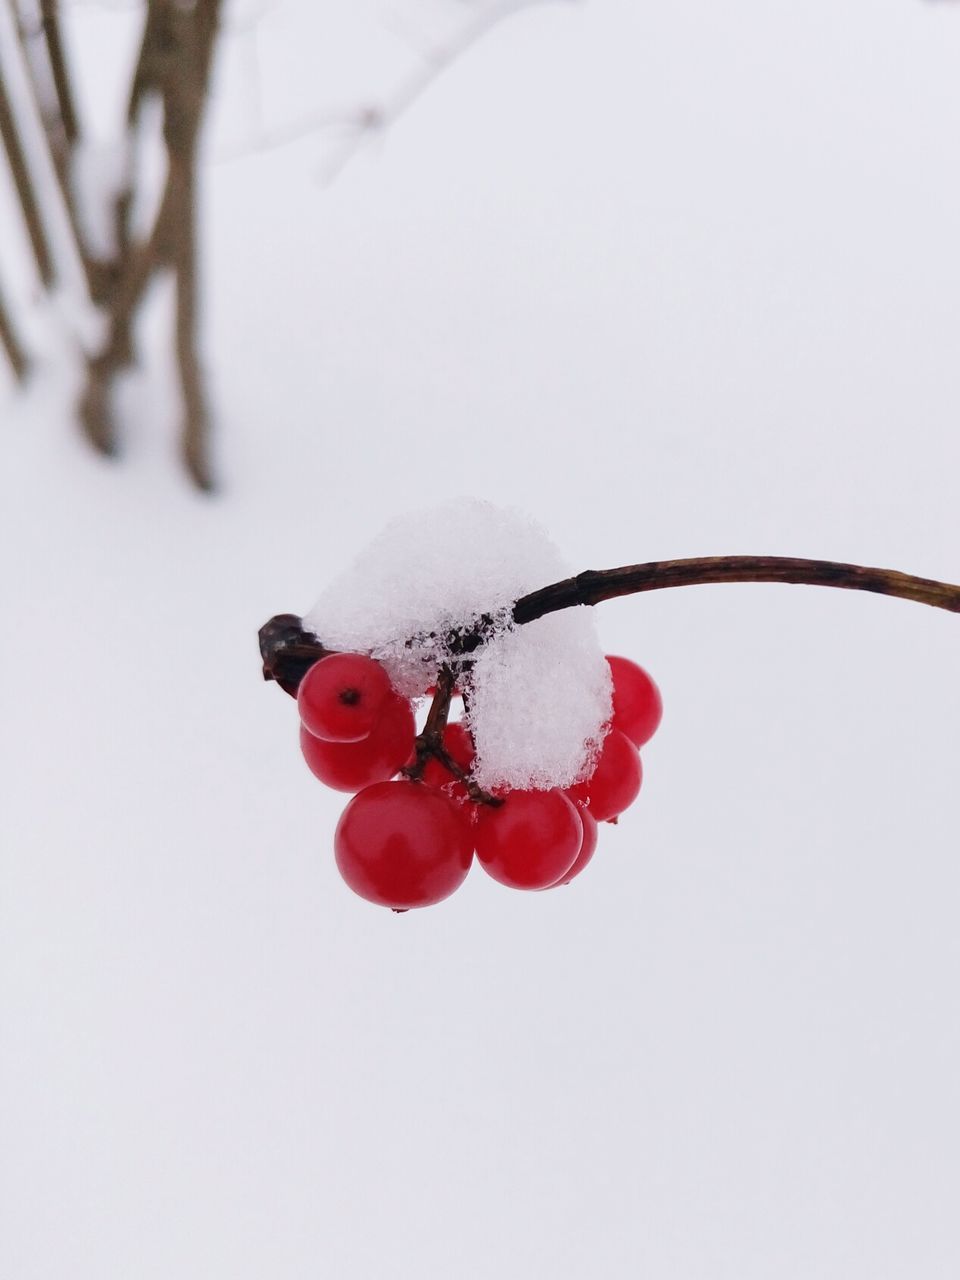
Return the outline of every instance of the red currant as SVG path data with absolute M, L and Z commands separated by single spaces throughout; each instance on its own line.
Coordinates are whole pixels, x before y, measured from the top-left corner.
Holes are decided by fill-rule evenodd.
M 465 725 L 460 722 L 453 722 L 444 727 L 442 738 L 442 745 L 449 756 L 459 765 L 463 772 L 469 774 L 475 759 L 475 750 L 472 738 Z M 466 785 L 458 779 L 435 757 L 430 757 L 424 769 L 423 780 L 426 784 L 442 790 L 451 797 L 463 801 L 468 797 L 468 791 Z
M 590 862 L 596 849 L 598 841 L 598 824 L 588 809 L 580 805 L 575 805 L 583 827 L 583 834 L 580 850 L 573 864 L 565 874 L 552 887 L 569 884 Z
M 583 827 L 575 806 L 563 792 L 555 789 L 547 791 L 513 791 L 508 793 L 499 807 L 482 806 L 477 818 L 475 833 L 478 858 L 486 871 L 495 879 L 508 886 L 521 889 L 541 889 L 553 884 L 569 871 L 577 857 L 582 843 Z
M 595 769 L 590 778 L 569 788 L 567 794 L 578 803 L 588 805 L 590 813 L 597 822 L 611 820 L 624 810 L 634 801 L 640 790 L 642 782 L 642 766 L 638 750 L 626 735 L 615 728 L 611 728 L 605 740 Z
M 410 702 L 393 693 L 381 709 L 380 716 L 369 735 L 358 742 L 329 742 L 314 736 L 301 725 L 300 742 L 305 761 L 314 775 L 331 788 L 347 792 L 356 792 L 363 788 L 392 778 L 402 767 L 410 762 L 414 750 L 415 722 Z
M 655 733 L 662 719 L 662 700 L 658 687 L 644 669 L 629 659 L 613 655 L 606 655 L 613 681 L 613 726 L 622 732 L 638 747 L 643 746 Z
M 349 887 L 366 900 L 398 910 L 435 904 L 453 893 L 466 877 L 474 854 L 469 831 L 456 806 L 447 797 L 417 781 L 382 782 L 364 789 L 349 802 L 340 819 L 335 836 L 335 851 L 338 868 Z
M 321 659 L 308 670 L 299 687 L 298 706 L 302 722 L 310 733 L 327 741 L 342 743 L 360 741 L 370 734 L 392 690 L 388 675 L 379 662 L 360 654 L 336 653 Z

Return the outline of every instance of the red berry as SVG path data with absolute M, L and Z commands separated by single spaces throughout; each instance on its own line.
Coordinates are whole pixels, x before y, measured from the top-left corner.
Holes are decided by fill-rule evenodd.
M 638 747 L 643 746 L 655 733 L 662 719 L 662 699 L 657 685 L 642 667 L 628 659 L 612 655 L 606 655 L 613 679 L 613 726 L 625 734 Z
M 575 806 L 563 792 L 555 789 L 548 791 L 513 791 L 508 793 L 499 807 L 480 806 L 475 831 L 478 858 L 486 871 L 495 879 L 508 886 L 521 889 L 542 889 L 555 883 L 571 868 L 581 847 L 583 828 Z
M 472 738 L 465 725 L 460 722 L 453 722 L 444 727 L 442 738 L 442 744 L 447 753 L 460 767 L 465 773 L 469 773 L 473 765 L 476 754 Z M 463 801 L 468 797 L 467 786 L 459 780 L 435 757 L 430 757 L 424 770 L 423 781 L 428 785 L 440 789 L 453 798 Z
M 372 902 L 398 910 L 433 905 L 453 893 L 466 877 L 474 854 L 469 831 L 456 806 L 444 796 L 416 781 L 382 782 L 364 789 L 347 804 L 336 829 L 335 840 L 336 863 L 346 883 L 358 894 Z
M 590 813 L 597 822 L 611 820 L 624 810 L 634 801 L 640 790 L 642 781 L 642 768 L 639 752 L 627 736 L 615 728 L 611 728 L 604 742 L 595 770 L 588 780 L 570 787 L 566 793 L 577 803 L 588 805 Z
M 392 690 L 388 675 L 379 662 L 360 654 L 338 653 L 323 658 L 308 670 L 299 687 L 298 704 L 301 720 L 307 730 L 315 736 L 331 742 L 358 742 L 370 734 Z
M 573 864 L 565 874 L 552 887 L 569 884 L 590 862 L 596 849 L 598 841 L 598 824 L 588 809 L 580 805 L 575 805 L 583 827 L 582 841 L 580 850 Z
M 410 762 L 414 751 L 415 721 L 409 702 L 393 693 L 383 707 L 379 718 L 369 736 L 355 743 L 328 742 L 311 734 L 305 727 L 301 726 L 300 739 L 301 749 L 307 764 L 316 777 L 333 789 L 354 793 L 363 788 L 392 778 L 402 767 Z

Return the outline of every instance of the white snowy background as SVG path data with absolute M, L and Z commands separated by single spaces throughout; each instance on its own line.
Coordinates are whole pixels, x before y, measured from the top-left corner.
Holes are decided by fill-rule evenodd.
M 669 556 L 747 552 L 835 557 L 960 580 L 960 9 L 914 0 L 595 1 L 534 9 L 500 26 L 328 189 L 319 182 L 328 138 L 235 158 L 257 130 L 377 95 L 413 60 L 410 3 L 398 33 L 390 5 L 284 1 L 234 14 L 221 53 L 204 165 L 205 355 L 218 412 L 221 495 L 197 497 L 176 470 L 169 370 L 157 361 L 125 387 L 125 459 L 110 465 L 86 451 L 64 412 L 65 386 L 47 378 L 24 400 L 0 383 L 0 1271 L 5 1280 L 466 1280 L 643 1276 L 652 1280 L 952 1280 L 960 1270 L 960 961 L 957 770 L 960 759 L 960 618 L 881 598 L 795 587 L 702 587 L 619 601 L 597 611 L 604 647 L 641 660 L 661 681 L 666 709 L 640 799 L 572 887 L 539 896 L 508 892 L 478 871 L 441 907 L 397 917 L 354 898 L 337 877 L 330 842 L 342 799 L 316 784 L 299 758 L 294 704 L 260 679 L 255 630 L 274 611 L 302 611 L 390 516 L 461 493 L 518 505 L 546 525 L 578 569 Z M 106 130 L 137 13 L 126 4 L 73 4 L 69 35 L 87 73 L 87 109 Z M 8 274 L 25 254 L 8 189 L 0 186 L 0 256 Z M 144 340 L 166 322 L 159 289 Z

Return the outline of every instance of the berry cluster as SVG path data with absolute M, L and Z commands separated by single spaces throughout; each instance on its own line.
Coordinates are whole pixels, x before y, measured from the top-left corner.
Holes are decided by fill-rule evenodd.
M 512 888 L 541 890 L 569 883 L 590 862 L 597 844 L 599 822 L 615 822 L 641 791 L 642 771 L 639 748 L 649 740 L 661 722 L 662 704 L 657 686 L 640 666 L 622 657 L 608 656 L 613 684 L 613 717 L 591 777 L 566 789 L 481 791 L 470 775 L 476 753 L 468 727 L 460 722 L 444 723 L 453 681 L 449 679 L 438 724 L 433 713 L 418 736 L 411 702 L 396 693 L 382 665 L 360 654 L 337 653 L 322 658 L 308 670 L 298 689 L 302 753 L 313 774 L 330 787 L 353 794 L 336 828 L 335 849 L 338 868 L 348 885 L 363 898 L 398 911 L 435 904 L 453 893 L 465 879 L 474 856 L 491 877 Z

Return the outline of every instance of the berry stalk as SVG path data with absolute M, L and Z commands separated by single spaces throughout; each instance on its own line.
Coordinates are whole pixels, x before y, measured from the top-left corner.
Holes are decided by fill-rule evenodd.
M 415 740 L 416 757 L 413 764 L 401 771 L 410 780 L 422 780 L 429 759 L 435 759 L 455 778 L 462 783 L 472 801 L 494 807 L 499 806 L 503 801 L 480 788 L 444 745 L 444 731 L 447 725 L 451 703 L 455 688 L 455 675 L 448 666 L 442 666 L 438 671 L 434 695 L 423 730 Z
M 960 586 L 889 570 L 831 561 L 786 557 L 726 556 L 657 561 L 600 571 L 587 571 L 524 596 L 515 603 L 512 616 L 520 625 L 561 609 L 577 605 L 595 605 L 606 600 L 647 591 L 692 585 L 756 582 L 813 585 L 877 593 L 960 613 Z
M 821 586 L 881 594 L 960 613 L 960 586 L 891 570 L 830 561 L 788 557 L 726 556 L 648 562 L 599 571 L 589 570 L 521 597 L 513 606 L 513 620 L 520 625 L 565 608 L 598 603 L 631 594 L 684 586 L 729 583 L 778 583 Z M 293 614 L 282 614 L 270 619 L 259 631 L 264 679 L 276 681 L 288 693 L 295 697 L 302 678 L 311 665 L 331 652 Z M 472 652 L 484 642 L 482 630 L 463 635 L 456 647 L 461 654 Z

